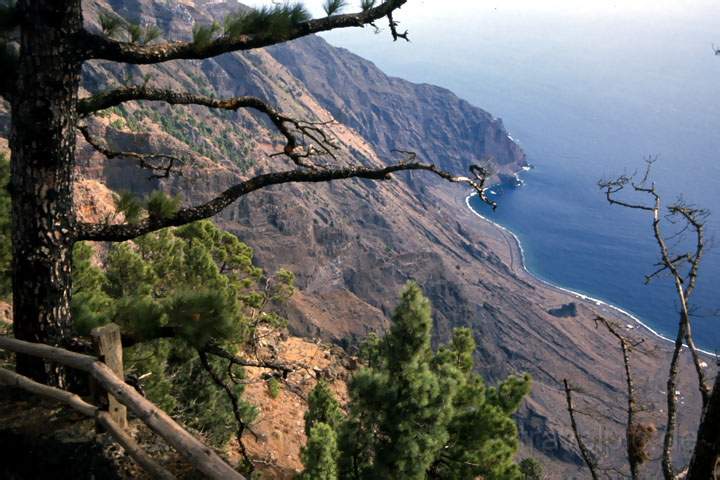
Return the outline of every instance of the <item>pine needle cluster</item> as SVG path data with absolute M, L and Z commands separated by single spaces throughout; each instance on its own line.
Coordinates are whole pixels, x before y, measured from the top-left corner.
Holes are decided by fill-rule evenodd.
M 110 11 L 101 11 L 98 18 L 102 30 L 105 35 L 112 38 L 121 38 L 128 41 L 142 45 L 147 45 L 160 38 L 162 34 L 160 28 L 155 25 L 142 25 L 138 23 L 131 22 Z
M 170 217 L 176 213 L 180 209 L 181 201 L 179 197 L 169 195 L 160 190 L 155 190 L 143 199 L 130 192 L 121 192 L 115 200 L 116 210 L 124 215 L 126 222 L 133 224 L 137 223 L 145 217 L 152 219 L 165 219 Z
M 329 16 L 337 14 L 344 8 L 348 5 L 347 0 L 325 0 L 323 7 L 325 13 Z
M 265 6 L 247 11 L 240 10 L 227 16 L 224 22 L 224 35 L 230 38 L 238 37 L 242 35 L 261 34 L 275 38 L 279 38 L 288 33 L 298 24 L 308 20 L 312 17 L 302 3 L 292 2 L 285 2 L 269 6 Z

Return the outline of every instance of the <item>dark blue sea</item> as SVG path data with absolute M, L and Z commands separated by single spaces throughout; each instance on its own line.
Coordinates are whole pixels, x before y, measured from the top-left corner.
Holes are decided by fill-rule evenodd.
M 411 32 L 412 44 L 391 43 L 386 32 L 376 37 L 370 30 L 328 34 L 327 39 L 376 62 L 385 72 L 415 81 L 447 86 L 460 96 L 502 118 L 511 136 L 519 141 L 534 169 L 521 175 L 526 185 L 516 189 L 496 189 L 499 207 L 495 213 L 474 203 L 482 214 L 513 231 L 522 242 L 529 270 L 546 281 L 607 301 L 629 311 L 662 334 L 674 337 L 678 318 L 677 304 L 669 278 L 661 278 L 646 287 L 643 276 L 653 271 L 658 255 L 648 217 L 640 212 L 609 206 L 595 184 L 601 178 L 642 169 L 644 157 L 657 156 L 653 177 L 667 202 L 682 194 L 687 201 L 714 211 L 707 227 L 709 238 L 719 239 L 720 227 L 720 56 L 714 56 L 711 45 L 720 43 L 720 2 L 689 1 L 575 2 L 558 0 L 546 2 L 512 1 L 499 3 L 462 0 L 443 2 L 429 0 L 409 3 L 398 17 Z M 706 350 L 720 350 L 720 254 L 717 243 L 708 252 L 702 264 L 697 292 L 693 299 L 695 339 Z

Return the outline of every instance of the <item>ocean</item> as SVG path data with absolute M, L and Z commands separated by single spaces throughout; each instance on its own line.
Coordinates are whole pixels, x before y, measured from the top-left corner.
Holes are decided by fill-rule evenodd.
M 713 211 L 706 228 L 710 246 L 702 263 L 697 290 L 692 300 L 696 343 L 708 351 L 720 351 L 720 253 L 715 242 L 720 230 L 720 57 L 713 54 L 712 43 L 720 44 L 720 2 L 654 2 L 639 0 L 628 5 L 568 1 L 532 2 L 520 0 L 499 3 L 462 0 L 452 3 L 429 0 L 409 3 L 397 17 L 410 32 L 412 43 L 392 43 L 386 31 L 377 36 L 369 29 L 326 34 L 325 39 L 369 59 L 391 75 L 447 87 L 461 97 L 503 119 L 510 134 L 521 144 L 534 168 L 522 174 L 524 187 L 493 189 L 499 206 L 494 213 L 475 200 L 470 204 L 484 216 L 514 232 L 522 244 L 528 270 L 545 281 L 606 301 L 630 312 L 661 334 L 674 338 L 678 319 L 678 303 L 668 276 L 644 286 L 644 275 L 652 272 L 659 257 L 647 214 L 608 205 L 597 186 L 597 180 L 642 169 L 645 157 L 657 157 L 652 176 L 667 203 L 681 196 L 688 202 Z M 681 242 L 676 247 L 680 252 L 689 246 Z

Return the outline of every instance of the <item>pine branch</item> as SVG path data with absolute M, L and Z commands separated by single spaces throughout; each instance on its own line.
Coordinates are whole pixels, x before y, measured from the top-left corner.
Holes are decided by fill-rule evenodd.
M 353 167 L 330 169 L 306 170 L 300 169 L 259 175 L 230 187 L 212 200 L 198 206 L 181 209 L 172 216 L 165 218 L 147 218 L 135 224 L 122 224 L 112 225 L 97 223 L 78 223 L 76 240 L 103 241 L 125 241 L 166 227 L 179 226 L 216 215 L 239 198 L 250 193 L 270 186 L 291 183 L 314 183 L 353 178 L 361 178 L 377 180 L 389 180 L 392 173 L 408 170 L 423 170 L 431 172 L 448 181 L 456 183 L 465 183 L 473 188 L 484 198 L 484 185 L 486 178 L 482 176 L 478 177 L 478 171 L 482 167 L 472 166 L 476 179 L 460 176 L 455 176 L 439 169 L 434 164 L 402 162 L 379 168 Z
M 209 25 L 205 25 L 195 24 L 193 27 L 193 43 L 200 47 L 205 47 L 211 43 L 214 39 L 216 35 L 220 30 L 220 26 L 217 22 L 213 22 L 213 23 Z
M 269 6 L 264 6 L 248 11 L 240 10 L 227 16 L 224 22 L 224 33 L 227 37 L 234 38 L 244 35 L 268 34 L 275 36 L 280 36 L 286 34 L 295 26 L 311 19 L 311 15 L 301 3 L 290 3 L 286 2 Z
M 245 367 L 260 368 L 264 368 L 277 371 L 281 374 L 284 379 L 291 373 L 300 368 L 308 368 L 304 365 L 293 365 L 261 360 L 256 361 L 244 359 L 226 350 L 216 343 L 210 343 L 204 347 L 204 353 L 211 354 L 229 361 L 231 364 Z
M 136 64 L 147 64 L 158 63 L 176 59 L 201 59 L 213 57 L 224 53 L 265 47 L 313 34 L 339 28 L 354 27 L 362 27 L 386 16 L 404 5 L 409 0 L 387 0 L 379 5 L 357 13 L 334 15 L 319 19 L 296 21 L 302 17 L 299 10 L 291 10 L 285 18 L 290 19 L 287 28 L 272 28 L 273 24 L 266 25 L 267 29 L 256 31 L 236 31 L 232 28 L 233 22 L 227 25 L 223 35 L 210 41 L 207 45 L 198 45 L 193 42 L 180 41 L 145 45 L 114 40 L 103 35 L 96 34 L 85 30 L 79 33 L 76 39 L 76 44 L 80 57 L 86 59 L 101 59 Z
M 108 11 L 104 11 L 99 14 L 99 20 L 101 28 L 104 34 L 111 38 L 116 36 L 120 30 L 126 28 L 127 22 L 123 18 L 113 12 Z

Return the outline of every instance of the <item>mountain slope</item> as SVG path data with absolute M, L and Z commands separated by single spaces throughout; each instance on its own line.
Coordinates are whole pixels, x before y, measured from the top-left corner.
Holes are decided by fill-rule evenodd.
M 420 157 L 454 171 L 463 171 L 469 164 L 490 160 L 499 172 L 514 174 L 524 163 L 525 156 L 520 148 L 509 139 L 501 120 L 459 98 L 447 89 L 427 84 L 415 84 L 402 79 L 387 76 L 370 62 L 344 49 L 331 46 L 320 37 L 313 36 L 270 48 L 269 52 L 307 87 L 311 93 L 338 121 L 355 129 L 383 155 L 391 157 L 393 149 L 409 149 L 417 152 Z

